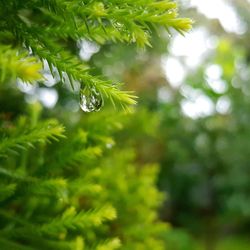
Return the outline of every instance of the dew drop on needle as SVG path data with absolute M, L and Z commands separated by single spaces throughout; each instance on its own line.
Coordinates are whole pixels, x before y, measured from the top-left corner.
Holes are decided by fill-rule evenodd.
M 100 92 L 94 87 L 89 87 L 87 86 L 80 90 L 80 108 L 85 112 L 96 112 L 100 110 L 104 103 L 103 98 Z

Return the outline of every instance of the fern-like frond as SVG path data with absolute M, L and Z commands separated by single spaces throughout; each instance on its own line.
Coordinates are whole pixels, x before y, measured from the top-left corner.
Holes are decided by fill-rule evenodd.
M 74 90 L 74 82 L 80 83 L 81 87 L 84 88 L 87 86 L 90 90 L 93 86 L 99 93 L 108 98 L 113 104 L 117 103 L 121 105 L 125 110 L 127 106 L 136 104 L 135 97 L 132 92 L 119 90 L 120 84 L 115 84 L 110 81 L 106 80 L 102 80 L 101 77 L 93 76 L 89 74 L 86 67 L 78 60 L 67 53 L 57 50 L 56 51 L 54 46 L 49 46 L 47 42 L 41 43 L 42 38 L 36 40 L 32 39 L 26 41 L 31 50 L 42 59 L 47 61 L 52 72 L 53 66 L 57 69 L 62 82 L 65 82 L 65 78 L 62 74 L 66 73 L 69 81 Z M 41 44 L 38 48 L 37 44 L 40 42 Z
M 45 196 L 52 196 L 62 200 L 67 200 L 67 181 L 62 178 L 56 178 L 40 179 L 36 177 L 28 176 L 18 172 L 14 172 L 0 167 L 0 178 L 9 179 L 12 183 L 3 187 L 5 188 L 0 188 L 1 193 L 0 197 L 0 201 L 9 197 L 16 191 L 16 196 L 28 195 Z
M 33 143 L 42 142 L 47 142 L 51 140 L 56 140 L 60 137 L 64 137 L 63 133 L 64 131 L 64 127 L 54 120 L 50 120 L 41 123 L 33 129 L 29 129 L 20 134 L 2 138 L 0 142 L 0 154 L 4 154 L 9 150 L 16 150 L 21 148 L 22 149 L 33 146 L 35 144 Z
M 100 208 L 96 208 L 92 210 L 86 211 L 83 210 L 79 213 L 76 212 L 74 208 L 70 208 L 69 210 L 66 210 L 62 217 L 55 218 L 49 223 L 43 224 L 40 229 L 43 233 L 49 234 L 53 234 L 57 232 L 61 232 L 63 230 L 74 230 L 78 229 L 79 230 L 83 230 L 88 228 L 100 226 L 103 222 L 112 220 L 116 218 L 116 213 L 115 209 L 111 206 L 109 205 L 105 205 Z

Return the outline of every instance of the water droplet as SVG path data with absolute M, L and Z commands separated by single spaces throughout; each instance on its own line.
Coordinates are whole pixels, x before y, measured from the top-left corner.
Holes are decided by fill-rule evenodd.
M 81 109 L 85 112 L 91 112 L 95 111 L 96 112 L 100 110 L 104 103 L 103 98 L 100 92 L 94 87 L 92 87 L 86 86 L 86 87 L 80 90 L 80 105 Z

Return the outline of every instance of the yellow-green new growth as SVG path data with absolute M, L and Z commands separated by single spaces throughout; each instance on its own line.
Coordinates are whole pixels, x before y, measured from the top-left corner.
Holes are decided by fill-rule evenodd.
M 42 68 L 42 63 L 37 60 L 38 59 L 33 56 L 28 56 L 27 52 L 20 52 L 19 50 L 11 48 L 10 46 L 6 46 L 0 45 L 0 82 L 2 83 L 6 81 L 6 80 L 20 78 L 22 81 L 30 83 L 34 82 L 34 81 L 43 79 L 41 72 Z

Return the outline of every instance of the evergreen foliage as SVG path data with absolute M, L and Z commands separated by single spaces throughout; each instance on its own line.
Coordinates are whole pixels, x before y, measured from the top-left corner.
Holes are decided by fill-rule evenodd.
M 135 156 L 131 147 L 113 148 L 112 132 L 121 127 L 120 116 L 109 113 L 80 118 L 78 123 L 74 123 L 72 114 L 65 112 L 56 116 L 64 121 L 63 125 L 44 111 L 38 103 L 28 104 L 13 87 L 18 77 L 22 82 L 35 84 L 44 82 L 43 74 L 47 64 L 52 75 L 65 85 L 69 85 L 76 91 L 79 85 L 90 94 L 94 91 L 109 98 L 113 104 L 117 103 L 126 109 L 135 103 L 135 98 L 131 92 L 119 90 L 120 84 L 114 83 L 99 76 L 92 74 L 87 64 L 81 61 L 75 45 L 80 39 L 86 39 L 101 45 L 113 42 L 136 43 L 141 47 L 149 44 L 150 32 L 158 26 L 173 28 L 182 33 L 190 28 L 191 20 L 183 18 L 178 18 L 176 4 L 171 1 L 135 0 L 117 1 L 43 0 L 33 0 L 27 1 L 12 0 L 0 2 L 0 118 L 0 245 L 2 250 L 61 249 L 91 250 L 134 249 L 158 250 L 166 248 L 161 236 L 168 227 L 157 219 L 157 210 L 164 197 L 156 188 L 155 184 L 158 168 L 153 165 L 138 167 L 135 162 Z
M 1 39 L 2 43 L 17 47 L 18 52 L 23 46 L 27 49 L 44 63 L 47 62 L 53 75 L 54 66 L 59 74 L 61 81 L 65 83 L 69 81 L 73 89 L 77 83 L 90 89 L 95 88 L 102 94 L 108 97 L 113 102 L 118 101 L 124 108 L 127 105 L 135 103 L 133 95 L 129 92 L 118 90 L 119 84 L 114 84 L 97 76 L 91 75 L 87 66 L 82 63 L 76 56 L 72 55 L 72 43 L 84 38 L 101 44 L 112 41 L 119 41 L 127 43 L 136 43 L 140 46 L 149 45 L 150 30 L 157 25 L 161 25 L 168 30 L 172 27 L 180 32 L 188 31 L 191 26 L 191 20 L 183 18 L 177 18 L 176 3 L 167 0 L 158 2 L 152 0 L 148 1 L 141 0 L 131 1 L 82 1 L 78 0 L 74 1 L 63 0 L 43 1 L 26 1 L 10 0 L 7 5 L 3 0 L 0 4 L 0 13 Z M 5 47 L 1 47 L 0 52 L 3 63 L 1 67 L 1 80 L 8 74 L 17 76 L 26 81 L 35 80 L 40 76 L 37 71 L 40 67 L 35 63 L 20 74 L 20 67 L 25 66 L 15 63 L 21 55 L 9 51 L 5 52 Z M 6 52 L 8 61 L 13 63 L 4 62 L 4 57 L 6 61 Z M 28 62 L 24 60 L 24 64 L 34 60 L 30 58 Z
M 157 216 L 157 210 L 164 196 L 156 190 L 155 181 L 158 170 L 157 166 L 150 165 L 139 168 L 135 166 L 133 149 L 127 148 L 120 148 L 109 149 L 106 143 L 111 141 L 110 134 L 116 127 L 120 127 L 119 118 L 112 116 L 113 124 L 109 123 L 110 129 L 104 129 L 105 124 L 96 124 L 96 118 L 84 120 L 84 124 L 79 124 L 67 135 L 67 139 L 62 139 L 49 144 L 45 138 L 49 135 L 55 139 L 62 135 L 63 131 L 60 126 L 56 125 L 44 135 L 44 127 L 33 130 L 27 129 L 27 136 L 22 136 L 32 142 L 33 147 L 17 146 L 12 151 L 12 143 L 3 143 L 6 157 L 1 159 L 0 177 L 1 181 L 1 207 L 0 211 L 1 225 L 1 249 L 116 249 L 122 247 L 122 249 L 165 249 L 162 234 L 167 230 L 167 225 L 158 221 Z M 33 134 L 35 130 L 41 137 L 41 141 L 37 141 Z M 27 116 L 24 128 L 32 123 Z M 38 112 L 35 104 L 32 112 Z M 105 114 L 101 114 L 98 120 L 102 119 Z M 11 124 L 20 128 L 19 124 Z M 96 132 L 86 129 L 90 127 Z M 41 121 L 36 122 L 40 125 Z

